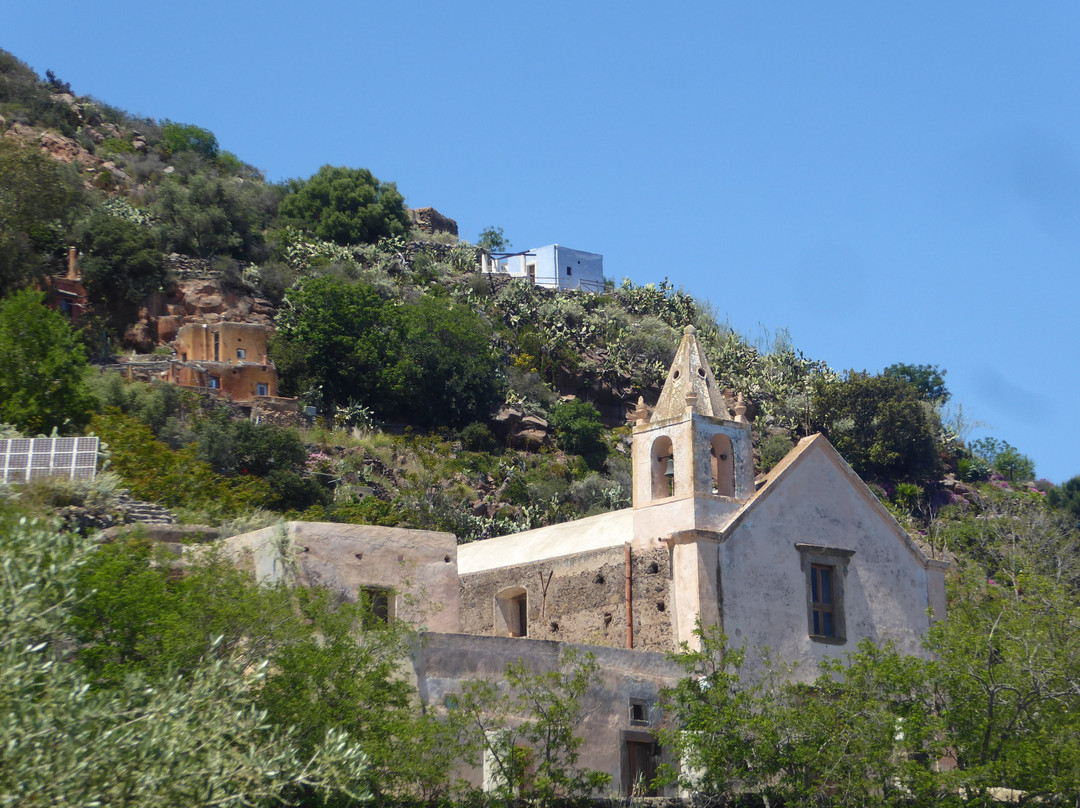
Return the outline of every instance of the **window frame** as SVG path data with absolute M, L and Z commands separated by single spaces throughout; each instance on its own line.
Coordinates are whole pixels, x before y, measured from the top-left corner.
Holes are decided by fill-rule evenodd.
M 845 586 L 847 572 L 854 550 L 799 542 L 794 545 L 800 554 L 800 566 L 804 574 L 806 598 L 807 628 L 809 638 L 815 642 L 840 645 L 847 643 L 845 599 Z M 829 570 L 830 603 L 825 603 L 819 598 L 815 600 L 814 591 L 820 588 L 820 573 Z M 815 632 L 814 617 L 826 614 L 832 614 L 833 634 Z

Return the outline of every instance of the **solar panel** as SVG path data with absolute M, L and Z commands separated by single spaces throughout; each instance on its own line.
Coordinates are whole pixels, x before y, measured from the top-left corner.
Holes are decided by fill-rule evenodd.
M 57 476 L 72 479 L 95 479 L 99 437 L 70 437 L 68 438 L 0 439 L 0 479 L 6 483 L 15 483 Z

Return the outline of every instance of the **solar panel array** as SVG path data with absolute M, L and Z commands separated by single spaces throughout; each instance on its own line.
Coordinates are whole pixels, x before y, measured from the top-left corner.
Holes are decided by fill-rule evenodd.
M 72 437 L 68 438 L 32 438 L 0 439 L 0 472 L 4 483 L 17 483 L 54 476 L 66 477 L 73 480 L 95 478 L 96 472 L 99 437 Z

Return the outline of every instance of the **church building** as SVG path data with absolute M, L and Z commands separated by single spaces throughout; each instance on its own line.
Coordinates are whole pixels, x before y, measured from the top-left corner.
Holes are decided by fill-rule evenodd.
M 441 704 L 463 680 L 478 676 L 499 680 L 507 662 L 523 659 L 540 670 L 552 668 L 564 643 L 595 653 L 602 669 L 595 696 L 602 703 L 584 721 L 582 765 L 611 772 L 614 787 L 624 794 L 660 758 L 651 734 L 659 717 L 658 693 L 682 674 L 664 653 L 697 643 L 696 626 L 719 626 L 731 645 L 770 649 L 773 657 L 793 667 L 793 677 L 814 680 L 820 660 L 854 650 L 862 639 L 893 642 L 902 653 L 922 654 L 921 639 L 933 621 L 945 618 L 944 562 L 929 560 L 821 434 L 805 438 L 766 476 L 755 480 L 750 426 L 741 403 L 730 413 L 692 326 L 687 326 L 656 407 L 650 411 L 641 401 L 633 414 L 633 492 L 631 508 L 460 546 L 451 534 L 356 525 L 287 523 L 291 564 L 280 561 L 280 527 L 229 538 L 226 545 L 264 580 L 292 575 L 297 583 L 332 587 L 354 597 L 363 591 L 388 619 L 403 619 L 429 630 L 413 661 L 418 691 L 427 704 Z M 462 773 L 479 784 L 484 771 Z

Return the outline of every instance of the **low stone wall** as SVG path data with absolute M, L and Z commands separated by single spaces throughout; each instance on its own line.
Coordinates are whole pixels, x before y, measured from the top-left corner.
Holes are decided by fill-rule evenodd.
M 625 563 L 624 548 L 620 546 L 573 556 L 461 575 L 462 632 L 491 636 L 503 632 L 496 625 L 496 597 L 509 587 L 521 587 L 527 591 L 528 637 L 590 644 L 615 648 L 626 648 Z M 635 649 L 665 651 L 675 646 L 671 617 L 674 606 L 671 595 L 669 554 L 666 548 L 661 547 L 647 551 L 633 550 L 631 563 L 632 579 L 632 610 Z

